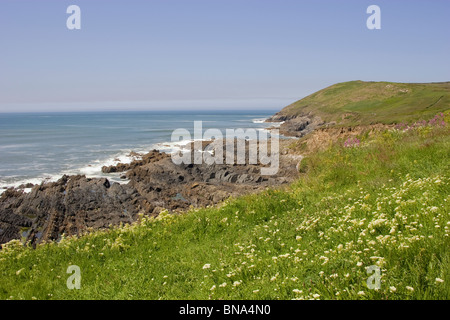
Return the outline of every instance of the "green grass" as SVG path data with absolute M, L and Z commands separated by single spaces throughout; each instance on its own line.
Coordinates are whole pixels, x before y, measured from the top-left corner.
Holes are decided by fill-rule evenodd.
M 392 130 L 368 137 L 359 137 L 363 140 L 358 147 L 344 149 L 342 140 L 325 151 L 311 155 L 303 162 L 301 179 L 284 190 L 268 190 L 260 194 L 231 199 L 219 207 L 194 210 L 182 215 L 163 214 L 157 219 L 142 218 L 140 223 L 90 233 L 79 238 L 64 239 L 60 242 L 41 245 L 34 249 L 24 247 L 18 242 L 9 243 L 0 251 L 0 299 L 338 299 L 450 299 L 449 204 L 450 198 L 449 131 L 448 127 L 414 129 L 406 132 Z M 81 268 L 81 290 L 70 290 L 66 287 L 67 267 L 74 264 Z M 378 291 L 367 288 L 366 281 L 369 276 L 365 267 L 377 264 L 381 269 L 381 287 Z
M 339 125 L 364 125 L 376 123 L 390 124 L 405 121 L 410 122 L 431 117 L 438 113 L 447 110 L 450 106 L 450 82 L 440 83 L 403 83 L 351 81 L 330 86 L 290 105 L 282 110 L 281 114 L 293 116 L 304 115 L 310 113 L 320 116 L 326 122 L 336 121 Z

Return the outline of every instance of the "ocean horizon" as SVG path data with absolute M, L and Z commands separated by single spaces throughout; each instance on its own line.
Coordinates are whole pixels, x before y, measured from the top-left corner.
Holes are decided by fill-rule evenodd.
M 225 129 L 253 128 L 262 130 L 270 126 L 263 121 L 274 114 L 277 110 L 239 110 L 223 110 L 213 111 L 199 110 L 197 111 L 150 111 L 54 112 L 0 113 L 0 194 L 8 187 L 17 187 L 28 183 L 39 184 L 43 181 L 55 181 L 63 175 L 85 175 L 89 177 L 105 177 L 114 182 L 126 182 L 120 178 L 120 173 L 103 174 L 101 168 L 119 163 L 130 163 L 133 159 L 132 152 L 143 154 L 155 149 L 164 152 L 174 151 L 174 145 L 171 141 L 171 133 L 178 128 L 184 128 L 193 133 L 194 121 L 203 121 L 203 129 L 216 128 L 225 133 Z

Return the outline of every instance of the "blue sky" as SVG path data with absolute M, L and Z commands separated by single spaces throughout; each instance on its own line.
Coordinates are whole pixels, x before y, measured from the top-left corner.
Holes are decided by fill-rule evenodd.
M 279 109 L 287 104 L 334 83 L 353 80 L 408 82 L 427 82 L 450 81 L 450 1 L 446 0 L 340 0 L 138 0 L 70 0 L 29 0 L 0 0 L 0 112 L 23 111 L 141 110 L 146 109 L 240 108 Z M 66 29 L 67 7 L 73 3 L 81 8 L 81 30 Z M 373 3 L 381 8 L 381 30 L 367 30 L 367 7 Z

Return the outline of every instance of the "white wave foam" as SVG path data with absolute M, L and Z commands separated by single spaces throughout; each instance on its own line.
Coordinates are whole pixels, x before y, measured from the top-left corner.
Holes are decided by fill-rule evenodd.
M 39 185 L 43 182 L 46 183 L 50 182 L 54 182 L 61 178 L 62 175 L 49 175 L 45 174 L 38 177 L 34 178 L 23 179 L 12 182 L 1 181 L 0 186 L 0 195 L 6 190 L 5 187 L 8 188 L 17 188 L 22 185 L 25 185 L 30 183 L 34 185 Z M 27 193 L 31 192 L 32 188 L 25 188 L 22 190 L 26 193 Z
M 189 140 L 184 140 L 169 142 L 158 143 L 154 145 L 153 144 L 153 149 L 155 149 L 161 152 L 163 152 L 168 154 L 172 154 L 176 153 L 180 151 L 182 152 L 186 150 L 187 145 L 196 141 L 207 141 L 207 139 L 187 139 Z
M 285 121 L 281 121 L 283 122 L 275 122 L 271 123 L 271 126 L 276 128 L 281 126 L 281 125 L 285 123 Z
M 252 122 L 256 124 L 260 124 L 265 123 L 265 121 L 269 118 L 261 118 L 257 119 L 252 119 Z
M 132 155 L 130 150 L 126 150 L 119 153 L 114 156 L 109 158 L 105 160 L 96 160 L 91 164 L 84 166 L 77 170 L 77 174 L 81 174 L 91 178 L 94 177 L 103 177 L 105 176 L 102 171 L 103 166 L 112 166 L 116 165 L 120 163 L 128 164 L 135 160 L 141 159 L 139 155 L 140 153 L 136 152 L 137 155 Z

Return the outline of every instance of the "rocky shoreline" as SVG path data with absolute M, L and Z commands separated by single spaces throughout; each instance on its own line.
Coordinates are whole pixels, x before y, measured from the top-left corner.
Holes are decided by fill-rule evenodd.
M 296 137 L 300 138 L 312 132 L 316 129 L 327 124 L 319 117 L 311 114 L 307 114 L 300 116 L 292 116 L 286 115 L 281 112 L 280 111 L 265 121 L 271 123 L 280 123 L 279 130 L 281 135 Z
M 112 183 L 106 178 L 89 178 L 80 175 L 72 176 L 62 176 L 57 182 L 43 182 L 39 185 L 23 187 L 32 187 L 31 192 L 27 193 L 18 188 L 11 188 L 4 191 L 0 198 L 0 245 L 16 238 L 33 245 L 45 241 L 57 241 L 63 234 L 67 236 L 78 235 L 90 229 L 106 228 L 123 223 L 132 223 L 138 219 L 140 214 L 156 217 L 161 211 L 178 212 L 185 211 L 191 207 L 203 207 L 215 205 L 229 198 L 262 190 L 268 187 L 276 187 L 293 181 L 298 175 L 298 166 L 301 156 L 295 154 L 287 148 L 288 140 L 280 140 L 279 169 L 278 174 L 271 176 L 262 176 L 260 171 L 262 163 L 241 165 L 215 164 L 211 165 L 203 164 L 175 165 L 168 154 L 153 150 L 128 164 L 121 164 L 102 168 L 103 173 L 123 173 L 122 178 L 130 180 L 127 184 Z M 202 147 L 206 148 L 210 142 L 205 142 Z

